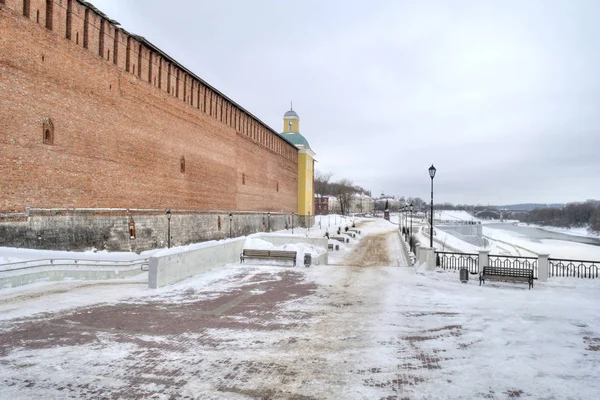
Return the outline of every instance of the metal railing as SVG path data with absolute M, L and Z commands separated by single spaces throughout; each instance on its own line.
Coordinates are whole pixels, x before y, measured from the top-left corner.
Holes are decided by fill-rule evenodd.
M 108 267 L 113 268 L 125 268 L 139 266 L 142 271 L 148 271 L 149 258 L 130 260 L 87 260 L 63 258 L 52 258 L 50 259 L 27 260 L 9 263 L 0 264 L 0 274 L 5 273 L 25 270 L 39 268 L 46 268 L 50 267 L 54 268 L 67 267 L 91 267 L 104 268 Z
M 488 255 L 488 266 L 492 267 L 522 269 L 529 269 L 533 270 L 534 279 L 538 279 L 538 258 L 536 257 L 512 256 L 500 255 Z
M 479 255 L 474 253 L 473 254 L 469 253 L 441 252 L 436 252 L 436 265 L 442 269 L 453 270 L 458 270 L 463 268 L 467 268 L 470 272 L 475 273 L 479 273 Z
M 590 278 L 588 279 L 600 278 L 600 262 L 596 261 L 575 260 L 563 259 L 557 259 L 549 258 L 549 276 L 562 277 Z

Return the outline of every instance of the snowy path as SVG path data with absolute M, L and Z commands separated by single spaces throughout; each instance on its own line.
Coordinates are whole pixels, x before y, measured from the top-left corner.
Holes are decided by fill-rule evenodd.
M 152 290 L 131 287 L 127 298 L 117 296 L 113 287 L 95 286 L 86 289 L 15 301 L 14 309 L 26 303 L 34 311 L 51 298 L 62 295 L 62 301 L 86 306 L 41 314 L 16 313 L 23 318 L 0 321 L 0 398 L 21 399 L 109 398 L 286 399 L 503 399 L 516 397 L 588 399 L 597 397 L 600 387 L 595 373 L 600 367 L 600 312 L 596 302 L 600 282 L 568 279 L 537 285 L 531 292 L 521 285 L 460 283 L 455 273 L 415 274 L 412 268 L 396 267 L 394 232 L 388 226 L 364 226 L 365 236 L 346 257 L 357 264 L 350 266 L 335 265 L 306 268 L 232 264 L 167 288 Z M 109 299 L 108 303 L 90 304 L 91 299 Z

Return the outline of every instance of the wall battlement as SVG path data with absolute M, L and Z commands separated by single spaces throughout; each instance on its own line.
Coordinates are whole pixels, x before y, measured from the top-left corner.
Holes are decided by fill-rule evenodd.
M 132 34 L 88 3 L 80 0 L 0 0 L 0 153 L 0 245 L 55 249 L 93 248 L 138 251 L 164 245 L 166 209 L 173 210 L 172 243 L 184 244 L 265 230 L 272 212 L 271 228 L 283 229 L 292 222 L 287 220 L 298 208 L 298 149 L 250 113 L 199 78 L 142 37 Z M 227 226 L 229 212 L 234 214 L 233 230 Z M 114 210 L 129 210 L 126 215 Z M 133 222 L 135 235 L 130 235 Z
M 227 125 L 273 151 L 293 161 L 297 161 L 297 149 L 259 119 L 187 69 L 143 37 L 128 32 L 116 21 L 110 18 L 88 2 L 80 0 L 0 0 L 0 4 L 13 12 L 29 19 L 57 35 L 96 55 L 107 63 L 114 64 L 123 74 L 128 74 L 177 99 Z

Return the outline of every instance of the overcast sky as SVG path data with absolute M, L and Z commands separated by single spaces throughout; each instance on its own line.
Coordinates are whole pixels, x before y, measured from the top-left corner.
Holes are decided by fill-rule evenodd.
M 292 99 L 300 120 L 300 130 L 317 154 L 318 170 L 333 173 L 333 180 L 347 178 L 377 194 L 382 192 L 429 199 L 430 181 L 427 169 L 433 162 L 438 170 L 435 180 L 435 202 L 502 204 L 525 202 L 568 202 L 600 197 L 600 1 L 567 0 L 561 1 L 422 1 L 222 0 L 214 1 L 178 0 L 92 0 L 93 4 L 130 31 L 143 36 L 274 128 L 282 131 L 282 117 Z

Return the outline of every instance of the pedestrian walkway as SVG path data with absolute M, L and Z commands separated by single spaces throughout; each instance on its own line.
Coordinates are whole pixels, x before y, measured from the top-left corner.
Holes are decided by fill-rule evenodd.
M 594 373 L 600 366 L 600 316 L 594 301 L 598 286 L 578 287 L 577 314 L 565 300 L 574 292 L 572 287 L 560 286 L 530 291 L 514 289 L 514 285 L 482 288 L 473 284 L 462 285 L 454 274 L 418 275 L 411 268 L 396 267 L 396 260 L 387 254 L 393 231 L 368 234 L 347 257 L 358 262 L 351 266 L 286 267 L 245 264 L 232 264 L 170 287 L 156 290 L 132 289 L 128 296 L 116 299 L 113 288 L 104 286 L 88 287 L 86 294 L 102 300 L 104 291 L 110 291 L 112 301 L 0 321 L 0 398 L 13 399 L 115 398 L 266 399 L 344 399 L 503 398 L 520 397 L 543 398 L 593 398 L 600 388 Z M 33 308 L 32 301 L 47 302 L 62 297 L 63 302 L 77 293 L 66 292 L 27 300 Z M 560 361 L 560 365 L 547 362 L 548 357 Z M 536 303 L 529 300 L 534 292 Z

